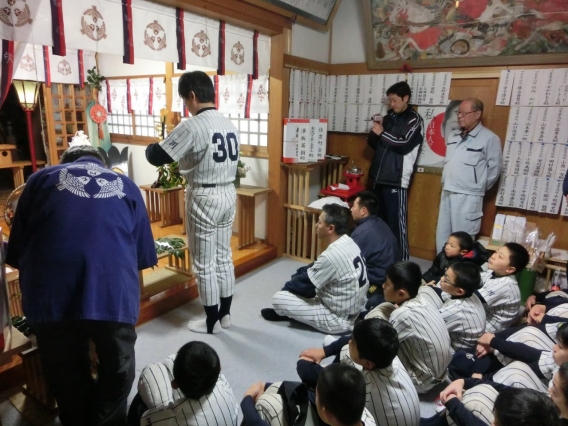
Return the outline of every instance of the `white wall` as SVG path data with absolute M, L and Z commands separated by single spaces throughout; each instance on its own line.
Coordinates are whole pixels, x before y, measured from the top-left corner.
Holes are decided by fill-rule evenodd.
M 98 70 L 100 74 L 106 77 L 135 76 L 148 75 L 148 76 L 159 75 L 164 75 L 166 72 L 165 63 L 161 61 L 155 61 L 144 59 L 135 58 L 135 64 L 124 64 L 122 56 L 108 54 L 98 53 L 97 58 Z
M 292 30 L 291 55 L 326 63 L 329 63 L 329 32 L 321 32 L 299 24 L 294 24 Z M 346 0 L 350 2 L 354 0 Z
M 344 63 L 360 63 L 366 61 L 365 54 L 365 39 L 363 17 L 363 9 L 362 2 L 358 0 L 343 0 L 340 4 L 339 8 L 333 20 L 332 37 L 331 43 L 332 47 L 331 64 Z

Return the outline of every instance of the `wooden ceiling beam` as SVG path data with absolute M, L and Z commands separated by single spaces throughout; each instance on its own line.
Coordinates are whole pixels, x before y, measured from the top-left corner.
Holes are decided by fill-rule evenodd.
M 190 12 L 215 19 L 222 20 L 228 23 L 253 30 L 257 30 L 263 34 L 272 35 L 281 34 L 285 28 L 291 28 L 292 22 L 288 17 L 282 14 L 262 8 L 241 0 L 152 0 L 158 3 L 181 8 Z

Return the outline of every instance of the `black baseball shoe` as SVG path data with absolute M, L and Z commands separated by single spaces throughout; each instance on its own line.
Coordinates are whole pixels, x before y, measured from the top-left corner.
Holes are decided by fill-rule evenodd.
M 264 319 L 270 321 L 288 321 L 289 317 L 277 314 L 275 310 L 272 308 L 266 308 L 261 310 L 261 314 Z

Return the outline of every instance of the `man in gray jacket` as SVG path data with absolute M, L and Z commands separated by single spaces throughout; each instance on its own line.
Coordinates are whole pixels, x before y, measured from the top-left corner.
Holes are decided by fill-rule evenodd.
M 474 97 L 462 101 L 456 113 L 461 130 L 450 134 L 446 144 L 447 148 L 442 178 L 442 191 L 436 235 L 437 252 L 441 251 L 451 233 L 457 231 L 464 231 L 470 234 L 474 239 L 479 232 L 481 224 L 483 201 L 484 193 L 497 182 L 502 168 L 502 149 L 499 137 L 480 123 L 483 112 L 483 103 Z

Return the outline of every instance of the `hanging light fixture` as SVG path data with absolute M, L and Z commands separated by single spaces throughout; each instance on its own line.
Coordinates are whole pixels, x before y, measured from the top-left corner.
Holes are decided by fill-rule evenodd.
M 32 171 L 34 173 L 37 169 L 33 132 L 32 113 L 36 107 L 40 84 L 36 81 L 14 80 L 13 84 L 17 92 L 20 104 L 26 114 L 29 146 L 31 159 Z

